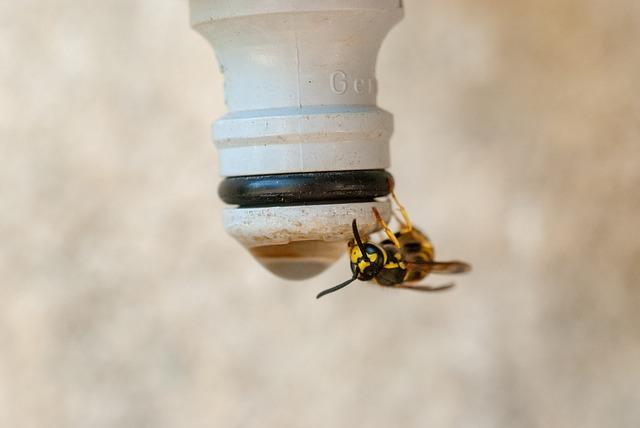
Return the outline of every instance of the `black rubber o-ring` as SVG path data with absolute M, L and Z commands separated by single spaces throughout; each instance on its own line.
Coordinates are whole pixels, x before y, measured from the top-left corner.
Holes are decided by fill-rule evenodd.
M 336 202 L 360 202 L 371 201 L 375 198 L 388 195 L 393 187 L 393 176 L 385 170 L 354 170 L 352 171 L 335 171 L 245 176 L 227 177 L 221 183 L 218 189 L 219 196 L 226 203 L 243 207 L 256 207 L 263 206 L 316 204 Z

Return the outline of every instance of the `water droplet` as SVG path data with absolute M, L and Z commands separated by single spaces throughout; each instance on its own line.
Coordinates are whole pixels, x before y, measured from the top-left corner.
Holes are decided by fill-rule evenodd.
M 345 242 L 331 242 L 315 240 L 311 241 L 296 241 L 281 245 L 273 245 L 248 248 L 252 255 L 268 270 L 279 277 L 292 280 L 300 280 L 312 278 L 325 270 L 346 252 L 347 247 Z

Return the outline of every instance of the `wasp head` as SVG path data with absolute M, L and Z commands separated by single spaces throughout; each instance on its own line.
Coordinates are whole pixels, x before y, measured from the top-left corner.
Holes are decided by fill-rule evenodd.
M 380 271 L 383 267 L 385 263 L 385 253 L 383 249 L 376 244 L 368 243 L 363 243 L 364 254 L 360 246 L 355 244 L 351 246 L 350 253 L 350 264 L 352 272 L 357 275 L 357 279 L 364 281 L 372 280 Z
M 364 281 L 372 280 L 383 268 L 386 262 L 387 256 L 383 248 L 375 244 L 369 243 L 363 243 L 358 230 L 355 218 L 352 223 L 352 227 L 354 239 L 349 242 L 350 262 L 351 269 L 353 276 L 349 279 L 338 285 L 325 290 L 318 294 L 317 298 L 321 297 L 339 290 L 347 286 L 352 283 L 357 279 Z

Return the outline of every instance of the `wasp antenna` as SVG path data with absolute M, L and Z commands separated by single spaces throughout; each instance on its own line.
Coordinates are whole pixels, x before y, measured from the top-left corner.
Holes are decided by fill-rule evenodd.
M 320 292 L 316 297 L 316 299 L 318 299 L 328 294 L 332 293 L 341 289 L 347 286 L 356 280 L 358 275 L 356 271 L 351 279 L 348 280 L 338 285 Z
M 364 258 L 369 262 L 369 258 L 365 250 L 365 248 L 361 238 L 358 230 L 357 225 L 356 219 L 354 219 L 352 223 L 352 228 L 355 240 Z

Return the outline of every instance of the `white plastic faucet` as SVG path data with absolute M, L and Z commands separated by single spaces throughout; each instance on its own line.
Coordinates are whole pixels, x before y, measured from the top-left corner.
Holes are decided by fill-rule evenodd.
M 397 0 L 190 0 L 192 26 L 208 40 L 214 48 L 225 80 L 224 89 L 228 114 L 217 120 L 213 127 L 214 140 L 218 149 L 220 174 L 226 178 L 223 199 L 255 191 L 261 197 L 272 188 L 262 189 L 260 180 L 267 174 L 271 186 L 278 185 L 278 178 L 307 172 L 313 181 L 325 172 L 383 170 L 389 167 L 389 141 L 393 128 L 392 115 L 376 106 L 377 84 L 375 77 L 376 57 L 382 41 L 390 29 L 402 16 L 402 3 Z M 304 200 L 304 187 L 294 203 L 282 196 L 282 203 L 278 203 L 278 195 L 264 203 L 239 203 L 237 207 L 224 209 L 223 219 L 226 230 L 270 270 L 283 277 L 299 279 L 316 275 L 336 260 L 346 249 L 345 242 L 352 238 L 351 223 L 355 218 L 363 235 L 379 228 L 371 209 L 375 206 L 386 220 L 390 215 L 389 202 L 375 199 Z M 340 182 L 334 190 L 348 192 L 350 184 Z M 228 187 L 240 180 L 245 187 Z

